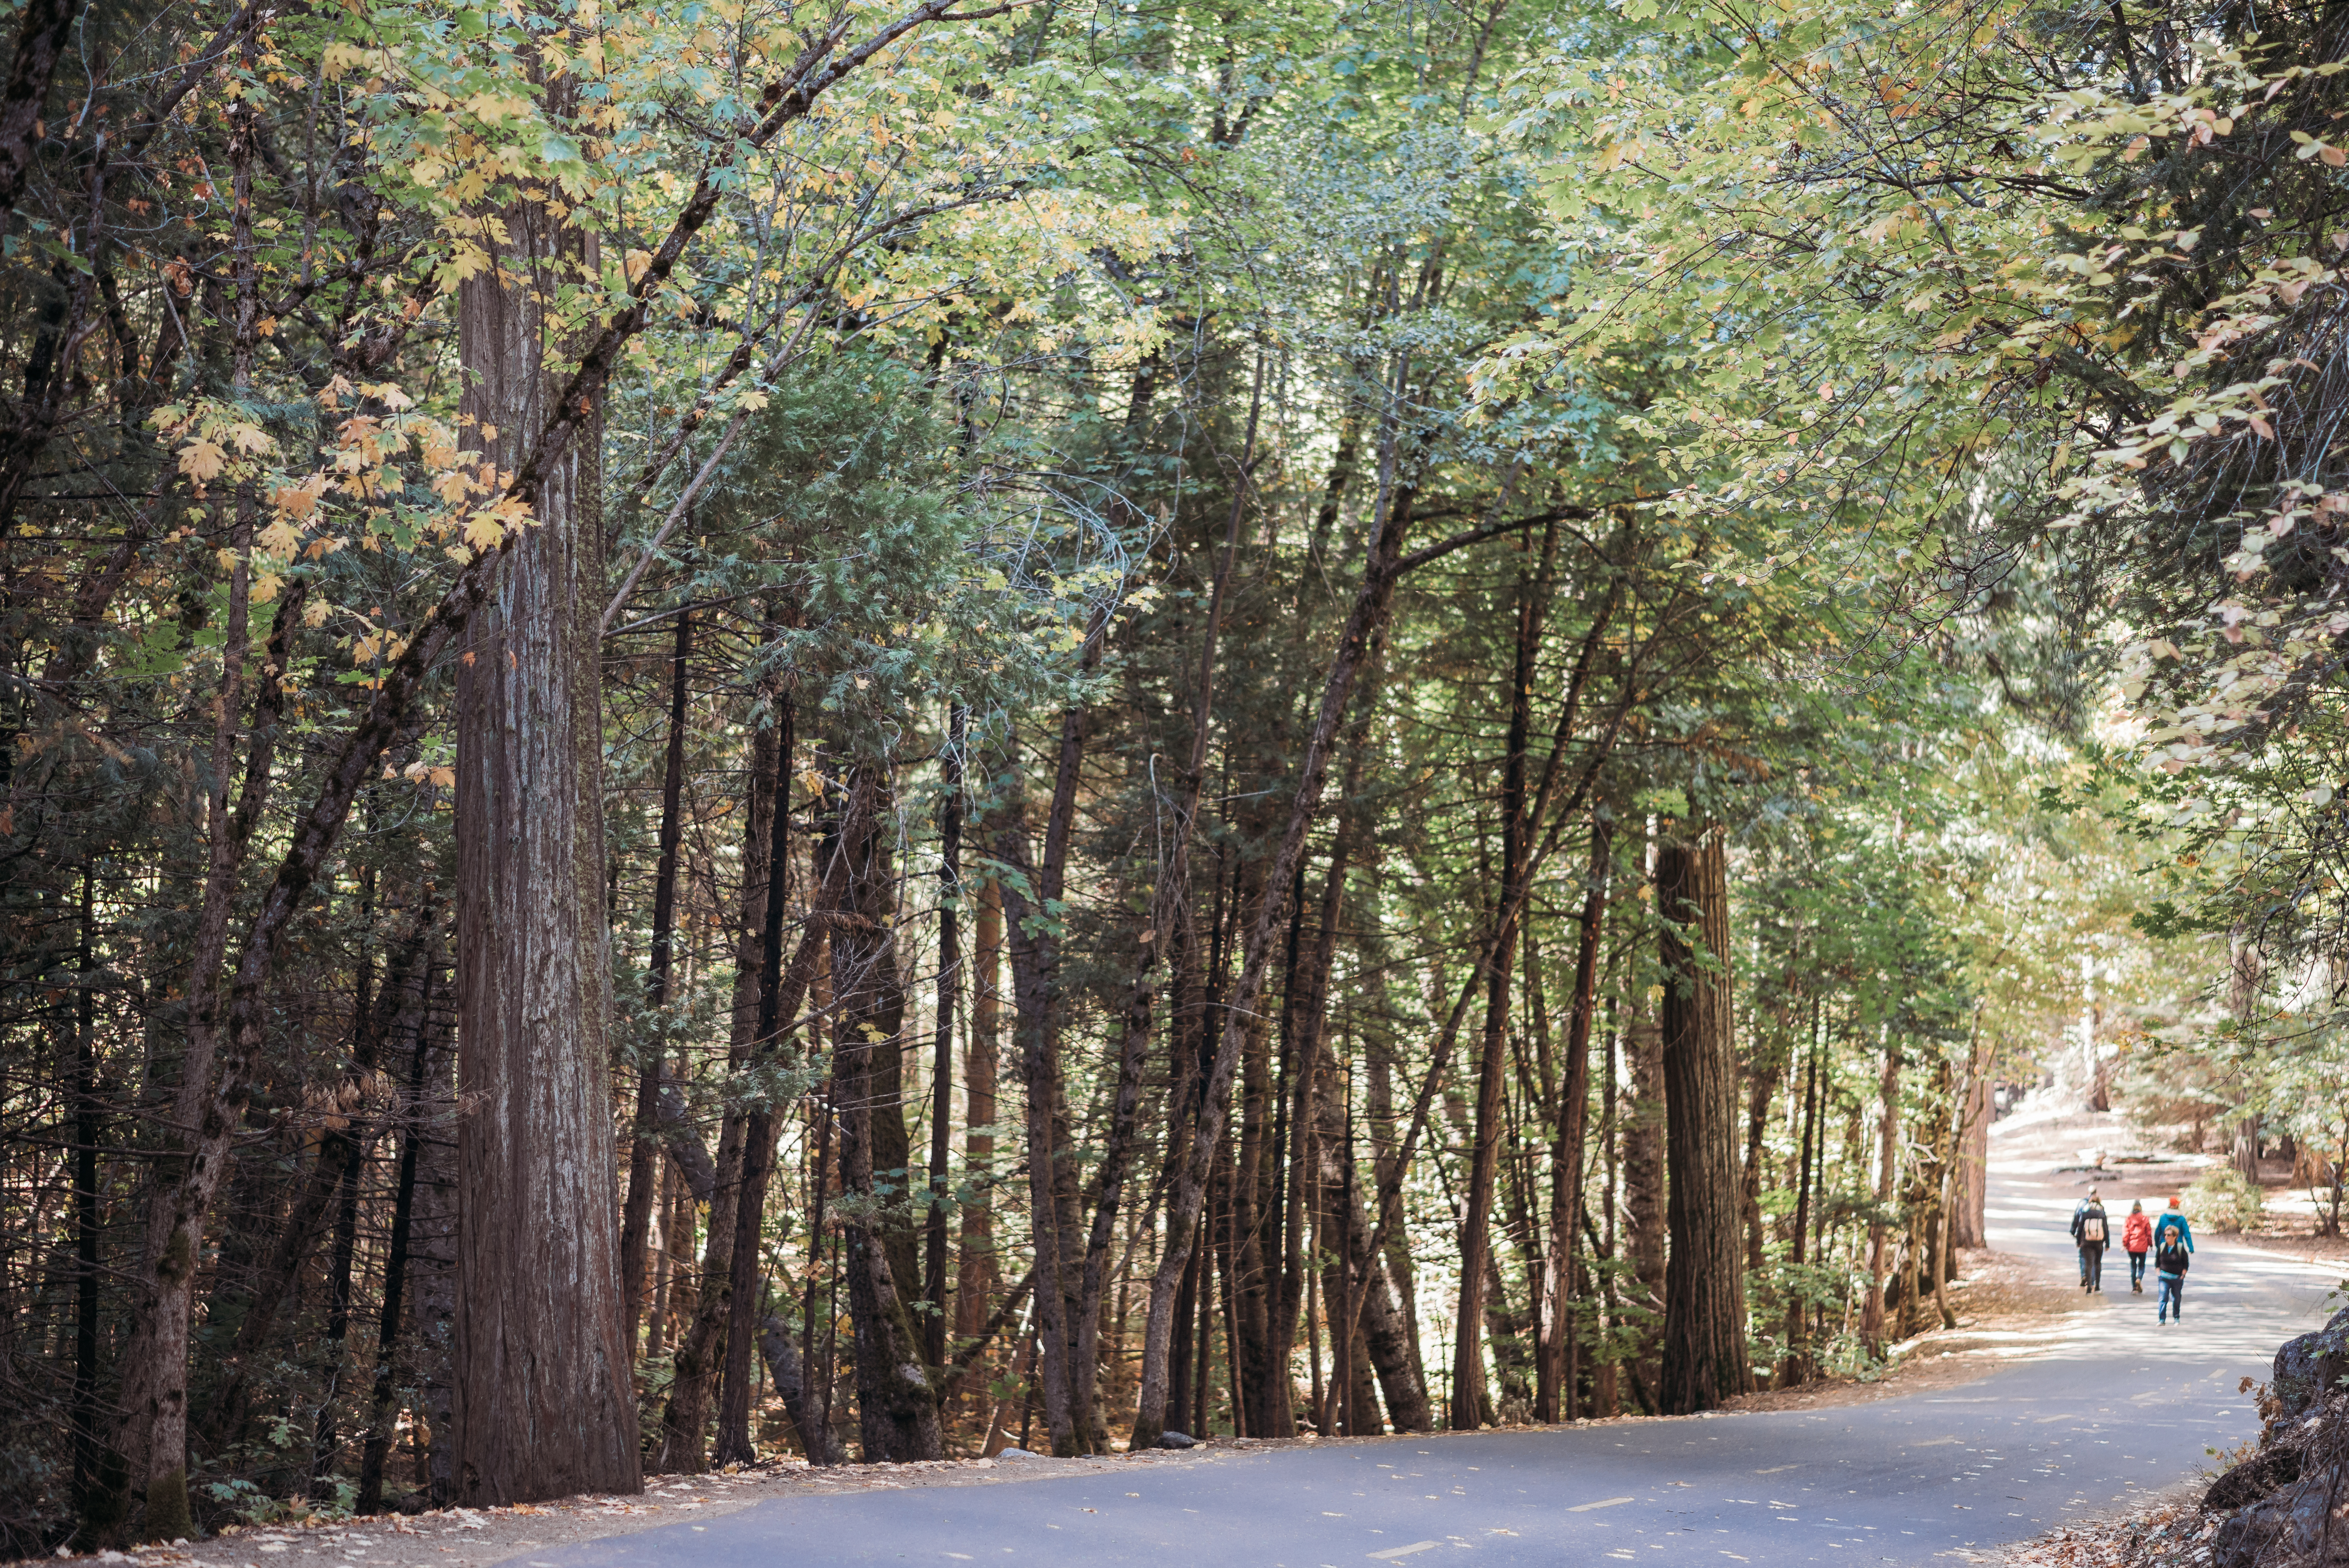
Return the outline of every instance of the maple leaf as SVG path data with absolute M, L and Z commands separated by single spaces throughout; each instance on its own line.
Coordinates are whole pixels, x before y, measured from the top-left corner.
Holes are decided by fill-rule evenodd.
M 473 514 L 466 520 L 462 532 L 463 542 L 478 551 L 488 551 L 495 548 L 503 541 L 505 527 L 493 511 L 484 511 Z
M 217 478 L 225 466 L 226 454 L 218 445 L 207 439 L 198 438 L 181 449 L 179 459 L 181 471 L 200 483 Z
M 299 548 L 301 542 L 301 531 L 289 521 L 281 518 L 262 531 L 256 539 L 256 544 L 264 552 L 281 561 L 289 561 Z

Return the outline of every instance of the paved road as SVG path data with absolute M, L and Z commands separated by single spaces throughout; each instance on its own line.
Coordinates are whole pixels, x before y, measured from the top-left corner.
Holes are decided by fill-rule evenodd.
M 1258 1453 L 1229 1451 L 1179 1465 L 1049 1461 L 1073 1473 L 1019 1484 L 772 1500 L 700 1527 L 682 1526 L 525 1554 L 517 1568 L 756 1568 L 833 1563 L 1207 1564 L 1216 1568 L 1358 1568 L 1378 1562 L 1490 1563 L 1920 1563 L 2035 1534 L 2076 1511 L 2102 1511 L 2137 1491 L 2167 1488 L 2257 1429 L 2239 1378 L 2263 1375 L 2279 1340 L 2321 1319 L 2329 1273 L 2275 1254 L 2205 1242 L 2189 1279 L 2186 1325 L 2157 1328 L 2153 1295 L 2110 1295 L 2103 1306 L 2001 1347 L 2013 1361 L 1982 1381 L 1848 1408 L 1412 1439 Z M 1992 1243 L 2068 1268 L 2072 1179 L 1993 1171 Z

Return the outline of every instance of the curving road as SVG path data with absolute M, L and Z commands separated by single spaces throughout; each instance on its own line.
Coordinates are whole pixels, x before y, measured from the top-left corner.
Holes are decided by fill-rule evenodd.
M 1353 1568 L 1375 1563 L 1910 1563 L 1967 1555 L 2178 1483 L 2220 1449 L 2257 1433 L 2242 1376 L 2264 1377 L 2278 1342 L 2321 1321 L 2330 1271 L 2252 1249 L 2204 1241 L 2189 1280 L 2185 1325 L 2156 1327 L 2153 1295 L 2120 1294 L 1994 1348 L 2005 1364 L 1979 1381 L 1846 1408 L 1416 1438 L 1259 1452 L 1217 1449 L 1177 1462 L 1030 1460 L 1050 1477 L 1020 1483 L 768 1501 L 697 1529 L 688 1524 L 525 1554 L 515 1568 L 771 1568 L 780 1563 L 1198 1563 L 1218 1568 Z M 2068 1218 L 2082 1180 L 1992 1161 L 1992 1243 L 2069 1271 Z

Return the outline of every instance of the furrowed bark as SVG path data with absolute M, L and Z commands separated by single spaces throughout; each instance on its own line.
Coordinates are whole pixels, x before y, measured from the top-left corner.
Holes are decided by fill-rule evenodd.
M 618 1257 L 619 1226 L 610 1107 L 599 635 L 603 543 L 600 403 L 549 404 L 565 379 L 548 359 L 555 350 L 554 291 L 598 263 L 595 239 L 544 201 L 523 194 L 472 218 L 490 264 L 458 289 L 461 427 L 500 472 L 529 463 L 524 434 L 564 425 L 575 432 L 558 457 L 541 462 L 533 521 L 508 548 L 506 570 L 470 627 L 470 656 L 459 670 L 457 813 L 462 1173 L 455 1418 L 460 1495 L 471 1506 L 503 1505 L 582 1491 L 632 1492 L 641 1488 L 632 1367 Z M 561 120 L 575 109 L 576 85 L 560 77 L 547 87 L 548 112 Z
M 1658 1402 L 1661 1414 L 1688 1414 L 1713 1408 L 1753 1387 L 1746 1347 L 1739 1171 L 1735 1134 L 1735 1072 L 1724 833 L 1709 826 L 1692 842 L 1669 838 L 1660 850 L 1656 882 L 1664 988 L 1662 1055 L 1669 1135 L 1668 1222 L 1673 1242 L 1667 1265 L 1664 1332 Z
M 509 530 L 502 543 L 475 552 L 412 632 L 326 772 L 311 807 L 297 819 L 274 877 L 248 923 L 217 1035 L 227 1048 L 196 1064 L 210 1069 L 181 1080 L 191 1101 L 174 1123 L 190 1130 L 181 1150 L 160 1170 L 150 1202 L 150 1239 L 133 1281 L 139 1302 L 123 1358 L 125 1418 L 112 1446 L 127 1487 L 148 1483 L 157 1508 L 153 1527 L 170 1538 L 192 1527 L 184 1498 L 185 1373 L 191 1285 L 204 1226 L 249 1095 L 250 1067 L 263 1046 L 265 990 L 277 955 L 315 882 L 324 873 L 357 793 L 408 724 L 409 711 L 433 666 L 480 607 L 505 555 L 529 530 Z M 845 15 L 766 86 L 756 119 L 749 117 L 706 169 L 644 271 L 628 287 L 630 303 L 605 320 L 534 428 L 502 496 L 533 509 L 576 438 L 597 415 L 605 386 L 692 241 L 715 213 L 739 149 L 763 147 L 830 89 L 894 43 L 926 25 L 997 15 L 1002 7 L 956 13 L 952 0 L 926 0 L 844 50 Z M 127 1501 L 119 1486 L 99 1508 L 113 1531 Z M 175 91 L 182 93 L 203 73 L 191 65 Z M 241 310 L 257 308 L 257 292 L 247 292 Z M 249 222 L 249 195 L 237 202 Z

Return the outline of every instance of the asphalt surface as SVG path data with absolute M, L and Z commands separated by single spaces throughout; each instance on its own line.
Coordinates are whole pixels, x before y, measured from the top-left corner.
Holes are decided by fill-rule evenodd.
M 1070 1473 L 1021 1483 L 774 1500 L 710 1522 L 524 1553 L 514 1568 L 753 1568 L 838 1563 L 1194 1563 L 1220 1568 L 1350 1568 L 1379 1562 L 1492 1563 L 1912 1563 L 1961 1559 L 2177 1484 L 2258 1428 L 2241 1377 L 2264 1377 L 2279 1341 L 2321 1321 L 2333 1274 L 2322 1266 L 2204 1239 L 2187 1285 L 2184 1324 L 2157 1326 L 2154 1292 L 2131 1296 L 2122 1257 L 2116 1295 L 1995 1349 L 2005 1364 L 1982 1380 L 1853 1407 L 1416 1438 L 1258 1452 L 1219 1450 L 1194 1463 L 1033 1460 Z M 1992 1244 L 2072 1270 L 2067 1225 L 2079 1179 L 1999 1169 L 1992 1161 Z

